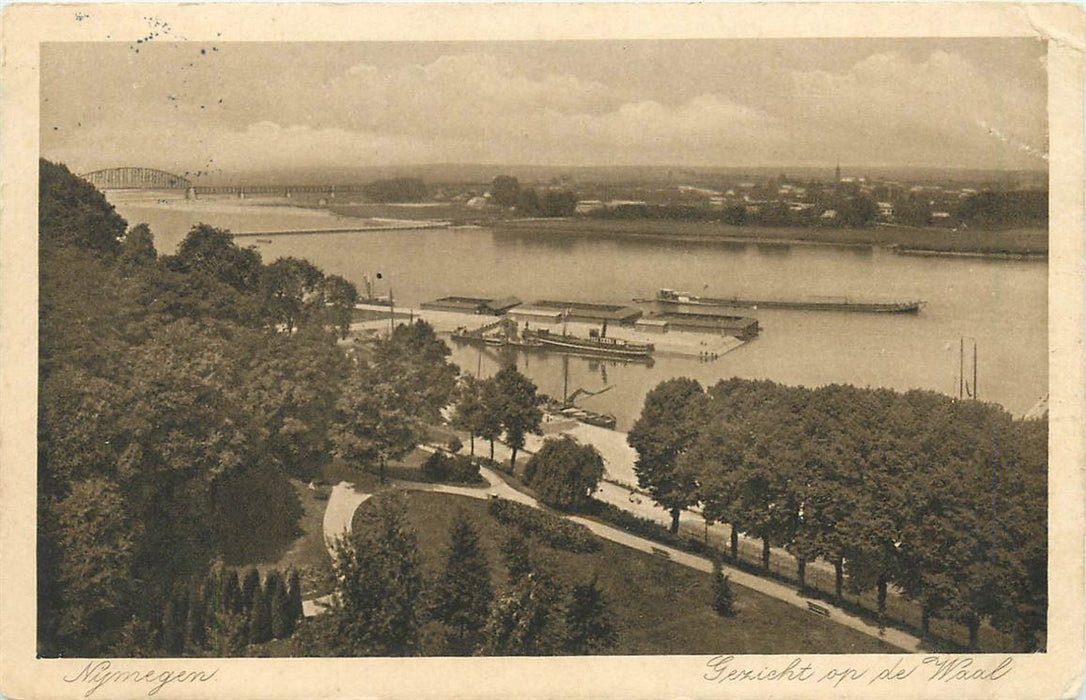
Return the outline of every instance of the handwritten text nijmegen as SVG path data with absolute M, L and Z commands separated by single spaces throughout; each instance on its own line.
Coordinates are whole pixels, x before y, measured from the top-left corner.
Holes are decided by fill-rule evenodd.
M 205 683 L 215 678 L 218 670 L 202 671 L 180 670 L 176 671 L 134 670 L 116 670 L 110 660 L 89 663 L 79 672 L 71 676 L 64 676 L 63 681 L 74 684 L 79 683 L 89 686 L 83 697 L 90 697 L 106 684 L 123 684 L 144 685 L 148 690 L 147 695 L 152 697 L 169 684 L 194 683 Z

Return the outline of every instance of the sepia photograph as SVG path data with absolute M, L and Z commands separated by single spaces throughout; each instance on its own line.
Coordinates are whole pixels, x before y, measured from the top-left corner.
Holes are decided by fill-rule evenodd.
M 1043 34 L 812 36 L 507 37 L 491 28 L 464 38 L 254 39 L 208 24 L 197 37 L 152 8 L 123 26 L 146 29 L 36 43 L 36 162 L 20 172 L 37 194 L 29 207 L 33 328 L 29 447 L 26 587 L 32 658 L 57 665 L 53 681 L 73 696 L 223 695 L 212 660 L 420 659 L 464 664 L 578 657 L 637 666 L 637 658 L 689 657 L 694 693 L 722 696 L 736 681 L 819 682 L 818 690 L 899 696 L 892 680 L 972 694 L 1027 679 L 1023 664 L 1054 652 L 1052 586 L 1067 585 L 1081 608 L 1081 554 L 1070 578 L 1053 569 L 1052 526 L 1065 522 L 1081 551 L 1081 513 L 1054 512 L 1050 406 L 1064 424 L 1081 409 L 1055 386 L 1081 381 L 1081 363 L 1062 376 L 1053 364 L 1061 333 L 1082 334 L 1079 308 L 1053 305 L 1053 291 L 1062 250 L 1053 208 L 1052 45 Z M 1060 472 L 1081 509 L 1080 444 Z M 487 695 L 480 680 L 446 686 L 448 698 Z M 65 21 L 89 27 L 102 8 L 70 7 Z M 861 662 L 817 666 L 820 655 L 855 655 Z

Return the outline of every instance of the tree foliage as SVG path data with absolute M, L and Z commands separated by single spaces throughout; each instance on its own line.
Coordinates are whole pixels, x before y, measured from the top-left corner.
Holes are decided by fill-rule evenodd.
M 459 512 L 453 524 L 444 570 L 434 585 L 431 594 L 430 614 L 446 625 L 451 632 L 447 637 L 447 650 L 453 655 L 470 655 L 478 643 L 481 630 L 486 623 L 493 594 L 490 583 L 490 569 L 485 555 L 480 547 L 479 536 L 463 512 Z
M 526 464 L 524 476 L 526 481 L 536 492 L 541 500 L 549 505 L 566 509 L 576 508 L 585 505 L 604 475 L 604 460 L 593 445 L 582 445 L 569 435 L 557 438 L 547 438 L 539 450 Z
M 630 442 L 638 451 L 637 474 L 659 504 L 681 484 L 679 506 L 701 503 L 704 517 L 733 524 L 733 549 L 738 531 L 763 540 L 763 563 L 768 566 L 770 546 L 782 547 L 797 557 L 801 588 L 806 562 L 821 558 L 836 566 L 838 595 L 845 584 L 854 591 L 876 590 L 880 613 L 893 586 L 922 606 L 924 633 L 932 616 L 965 624 L 974 646 L 982 620 L 1014 636 L 1019 649 L 1034 649 L 1043 643 L 1045 592 L 1047 425 L 1042 421 L 1015 420 L 997 405 L 958 401 L 927 391 L 899 392 L 834 385 L 813 389 L 789 387 L 770 382 L 733 379 L 719 382 L 705 396 L 691 380 L 669 380 L 649 393 L 643 414 L 630 433 Z
M 617 635 L 613 620 L 613 614 L 603 592 L 598 585 L 598 578 L 594 575 L 588 582 L 573 586 L 570 592 L 569 601 L 565 611 L 565 652 L 572 654 L 581 655 L 605 653 L 613 648 L 617 642 Z
M 414 415 L 432 415 L 445 402 L 456 374 L 434 338 L 403 342 L 409 365 L 367 363 L 358 373 L 334 339 L 345 334 L 356 295 L 353 285 L 295 258 L 264 265 L 256 251 L 238 247 L 228 232 L 202 224 L 190 231 L 174 255 L 158 256 L 151 229 L 142 223 L 129 229 L 101 194 L 62 166 L 40 162 L 40 300 L 38 462 L 38 650 L 43 656 L 104 655 L 114 651 L 241 654 L 251 639 L 252 596 L 245 606 L 236 577 L 223 574 L 218 586 L 205 581 L 195 591 L 188 582 L 203 578 L 220 562 L 254 556 L 253 542 L 266 547 L 265 555 L 295 536 L 300 507 L 287 476 L 311 478 L 329 456 L 347 377 L 363 375 L 355 385 L 375 394 L 359 400 L 374 411 L 369 424 L 397 423 L 377 414 L 398 403 L 407 403 Z M 299 584 L 287 588 L 293 620 L 301 614 Z M 406 441 L 387 428 L 378 437 L 391 444 Z M 291 626 L 281 614 L 277 627 Z
M 646 395 L 642 413 L 629 432 L 627 440 L 638 454 L 634 469 L 641 487 L 647 489 L 656 503 L 669 510 L 672 516 L 671 532 L 677 532 L 680 512 L 698 501 L 696 478 L 680 461 L 680 456 L 693 445 L 698 435 L 698 430 L 704 419 L 704 411 L 707 401 L 703 389 L 697 381 L 685 377 L 664 381 Z
M 537 394 L 537 386 L 518 371 L 514 365 L 505 365 L 493 378 L 493 391 L 489 393 L 488 400 L 494 402 L 497 414 L 501 419 L 501 424 L 505 432 L 506 443 L 511 449 L 510 469 L 515 470 L 517 452 L 524 447 L 527 433 L 540 433 L 542 418 L 542 412 L 539 406 L 543 399 Z
M 354 534 L 337 542 L 334 548 L 333 562 L 336 584 L 335 602 L 327 613 L 334 622 L 337 632 L 332 653 L 349 656 L 405 656 L 413 654 L 417 648 L 422 576 L 419 566 L 416 535 L 405 520 L 406 504 L 401 493 L 381 498 L 373 507 L 364 510 L 360 525 Z

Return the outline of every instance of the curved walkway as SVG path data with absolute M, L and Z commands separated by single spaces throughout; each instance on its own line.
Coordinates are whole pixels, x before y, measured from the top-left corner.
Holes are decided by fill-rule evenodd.
M 579 516 L 563 516 L 586 527 L 598 536 L 624 546 L 650 554 L 664 552 L 672 563 L 710 573 L 713 567 L 709 559 L 688 553 L 627 532 L 618 528 Z M 392 480 L 392 485 L 403 489 L 456 495 L 485 500 L 494 495 L 537 508 L 541 506 L 536 500 L 512 487 L 491 469 L 482 466 L 479 471 L 487 483 L 487 487 L 469 487 L 398 480 Z M 324 532 L 326 541 L 331 546 L 331 539 L 349 530 L 355 511 L 371 495 L 358 492 L 348 482 L 342 482 L 332 489 L 324 519 Z M 920 652 L 920 639 L 903 631 L 891 628 L 880 628 L 829 603 L 818 601 L 820 606 L 830 611 L 829 619 L 839 624 L 864 633 L 911 653 Z M 724 572 L 737 584 L 806 610 L 807 599 L 790 586 L 725 565 Z M 307 616 L 320 613 L 324 608 L 318 602 L 330 600 L 330 595 L 304 603 Z
M 343 481 L 333 487 L 329 496 L 322 522 L 322 530 L 325 543 L 330 555 L 334 555 L 335 540 L 350 533 L 354 515 L 358 507 L 373 494 L 359 492 L 351 483 Z M 317 598 L 303 601 L 303 615 L 309 617 L 320 614 L 331 601 L 333 593 Z

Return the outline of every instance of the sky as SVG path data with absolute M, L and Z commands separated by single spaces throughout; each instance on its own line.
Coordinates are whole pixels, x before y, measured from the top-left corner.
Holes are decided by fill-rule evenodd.
M 176 173 L 223 173 L 291 168 L 378 166 L 447 163 L 578 166 L 631 165 L 724 167 L 853 166 L 1046 170 L 1047 135 L 1045 45 L 1035 39 L 761 40 L 484 42 L 220 43 L 56 43 L 42 45 L 40 153 L 79 172 L 126 165 L 161 168 Z

